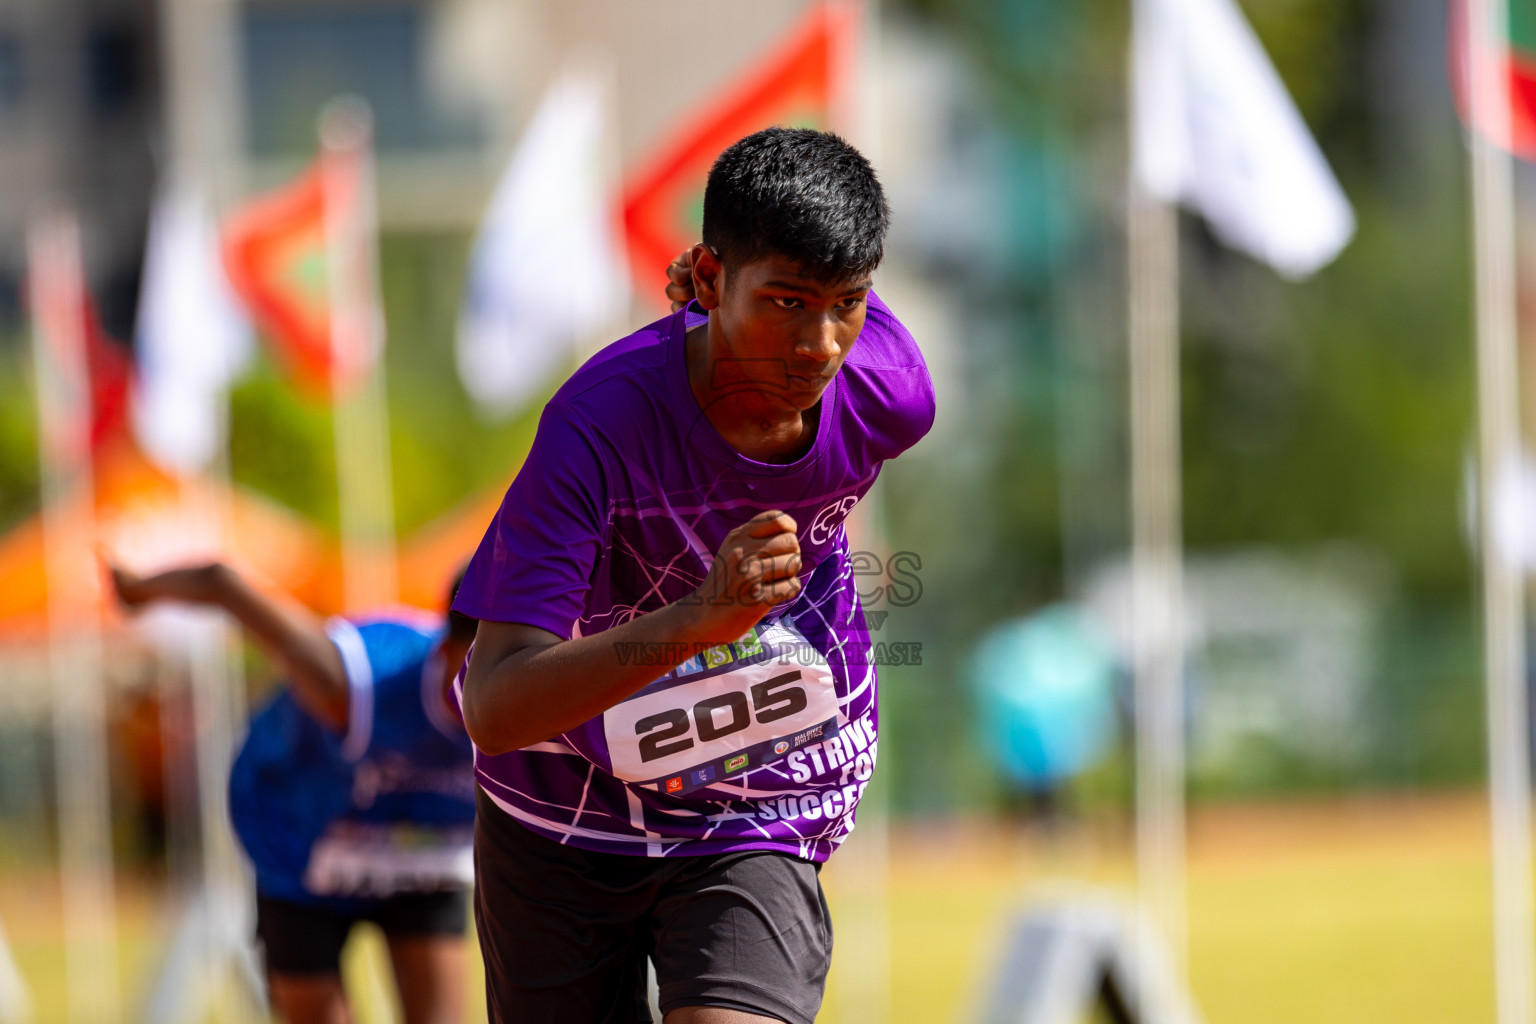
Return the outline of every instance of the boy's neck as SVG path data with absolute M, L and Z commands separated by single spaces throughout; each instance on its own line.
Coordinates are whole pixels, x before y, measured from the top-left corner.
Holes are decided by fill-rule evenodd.
M 729 346 L 720 331 L 717 319 L 712 316 L 708 322 L 688 331 L 685 340 L 685 359 L 690 387 L 701 410 L 717 432 L 739 453 L 753 460 L 770 463 L 792 463 L 804 455 L 814 442 L 821 408 L 821 402 L 802 412 L 773 391 L 771 380 L 754 387 L 750 368 L 733 372 L 727 368 L 745 365 L 730 354 Z

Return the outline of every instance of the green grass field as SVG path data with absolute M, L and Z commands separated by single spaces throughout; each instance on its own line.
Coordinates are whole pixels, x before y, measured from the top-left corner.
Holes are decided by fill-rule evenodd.
M 1493 1020 L 1491 915 L 1486 818 L 1480 793 L 1459 796 L 1216 808 L 1197 811 L 1191 822 L 1189 849 L 1190 972 L 1199 1007 L 1210 1024 L 1460 1024 Z M 994 971 L 1007 923 L 1040 888 L 1063 882 L 1085 882 L 1127 892 L 1131 876 L 1129 836 L 1110 828 L 1043 840 L 993 825 L 965 824 L 900 828 L 892 831 L 889 864 L 889 1019 L 893 1022 L 961 1021 Z M 857 951 L 838 945 L 824 1021 L 846 1024 L 863 1019 L 864 1000 L 849 997 L 848 967 L 860 968 Z M 836 920 L 849 909 L 843 891 L 858 886 L 834 859 L 825 877 Z
M 1189 842 L 1190 967 L 1199 1006 L 1211 1024 L 1461 1024 L 1492 1019 L 1491 924 L 1486 819 L 1480 794 L 1210 808 L 1192 817 Z M 962 821 L 893 826 L 884 858 L 872 838 L 857 836 L 823 873 L 839 936 L 823 1021 L 961 1022 L 992 975 L 1008 921 L 1044 886 L 1087 883 L 1126 892 L 1130 878 L 1129 838 L 1121 827 L 1084 827 L 1048 836 L 997 823 Z M 52 876 L 11 871 L 0 882 L 0 916 L 36 1002 L 38 1024 L 65 1019 L 57 886 Z M 170 921 L 155 886 L 118 880 L 124 1002 L 134 1020 Z M 375 936 L 365 936 L 348 950 L 347 978 L 359 995 L 359 1024 L 380 1024 L 392 1018 Z M 886 950 L 877 941 L 883 921 L 889 929 Z

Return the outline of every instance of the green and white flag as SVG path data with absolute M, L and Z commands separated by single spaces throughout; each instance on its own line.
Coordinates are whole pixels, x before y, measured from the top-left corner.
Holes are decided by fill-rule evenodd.
M 1487 124 L 1478 125 L 1485 134 L 1500 136 L 1494 139 L 1521 159 L 1536 160 L 1536 0 L 1509 0 L 1507 39 L 1492 57 L 1503 65 L 1500 74 L 1507 84 L 1510 109 L 1510 123 L 1507 137 Z M 1468 5 L 1465 0 L 1454 0 L 1451 7 L 1452 75 L 1458 107 L 1465 122 L 1471 124 L 1469 75 L 1471 48 L 1475 41 L 1468 22 Z

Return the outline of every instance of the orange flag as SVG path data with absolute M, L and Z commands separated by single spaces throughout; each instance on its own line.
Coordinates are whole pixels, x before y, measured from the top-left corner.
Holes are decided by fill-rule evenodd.
M 327 149 L 299 179 L 278 190 L 253 199 L 229 218 L 224 228 L 223 249 L 228 279 L 273 347 L 278 361 L 302 389 L 320 398 L 329 395 L 334 384 L 344 387 L 366 374 L 375 356 L 366 344 L 333 344 L 332 330 L 335 318 L 335 281 L 328 247 L 337 223 L 358 219 L 352 207 L 365 198 L 360 183 L 363 166 L 358 152 Z
M 857 34 L 857 13 L 846 0 L 819 0 L 786 39 L 710 104 L 694 114 L 641 165 L 624 190 L 624 220 L 631 260 L 639 292 L 662 302 L 666 265 L 700 238 L 704 186 L 710 166 L 723 150 L 742 137 L 772 125 L 831 128 L 849 90 L 845 87 Z

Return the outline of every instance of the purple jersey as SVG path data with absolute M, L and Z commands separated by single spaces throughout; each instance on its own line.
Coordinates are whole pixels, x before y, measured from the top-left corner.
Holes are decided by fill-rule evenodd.
M 618 656 L 656 664 L 659 678 L 613 708 L 555 739 L 494 757 L 475 751 L 478 782 L 498 806 L 534 832 L 587 849 L 635 855 L 692 855 L 767 848 L 822 862 L 853 828 L 855 807 L 874 769 L 878 737 L 877 682 L 843 520 L 876 479 L 881 464 L 915 444 L 933 424 L 932 384 L 915 341 L 873 293 L 862 334 L 822 397 L 814 445 L 792 464 L 767 464 L 742 456 L 719 435 L 700 409 L 687 378 L 683 338 L 706 317 L 693 305 L 606 348 L 578 370 L 547 405 L 531 450 L 470 565 L 454 609 L 478 619 L 534 625 L 563 637 L 588 636 L 688 596 L 702 583 L 728 532 L 763 510 L 784 509 L 798 524 L 803 591 L 738 642 L 703 651 L 672 652 L 664 644 L 620 650 Z

